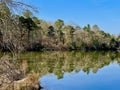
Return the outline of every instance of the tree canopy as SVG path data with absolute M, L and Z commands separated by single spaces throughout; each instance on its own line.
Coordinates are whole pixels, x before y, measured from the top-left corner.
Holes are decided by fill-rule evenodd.
M 39 51 L 48 50 L 116 50 L 120 49 L 120 41 L 119 36 L 109 35 L 111 34 L 107 33 L 100 29 L 98 25 L 94 25 L 92 26 L 89 24 L 83 27 L 79 26 L 71 25 L 66 25 L 64 22 L 64 20 L 59 19 L 54 22 L 48 22 L 38 18 L 39 17 L 34 16 L 33 12 L 29 9 L 33 9 L 35 8 L 18 0 L 17 1 L 13 0 L 0 0 L 0 45 L 1 51 L 11 51 L 15 52 L 31 50 L 41 50 Z M 14 13 L 13 12 L 14 9 L 17 13 L 17 9 L 21 10 L 23 15 Z

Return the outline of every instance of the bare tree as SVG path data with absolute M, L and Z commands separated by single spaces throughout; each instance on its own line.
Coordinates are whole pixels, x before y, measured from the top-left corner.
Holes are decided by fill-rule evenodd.
M 35 10 L 33 11 L 38 10 L 30 5 L 26 4 L 22 2 L 19 2 L 19 0 L 15 1 L 16 0 L 0 0 L 0 25 L 1 41 L 1 45 L 2 49 L 6 49 L 6 48 L 12 52 L 17 52 L 23 50 L 24 48 L 23 49 L 24 45 L 22 44 L 21 43 L 25 40 L 21 38 L 23 37 L 22 36 L 23 32 L 22 34 L 23 28 L 22 29 L 21 24 L 19 20 L 20 19 L 16 17 L 12 18 L 12 14 L 14 10 L 17 11 L 19 10 L 22 11 L 29 8 L 30 9 Z

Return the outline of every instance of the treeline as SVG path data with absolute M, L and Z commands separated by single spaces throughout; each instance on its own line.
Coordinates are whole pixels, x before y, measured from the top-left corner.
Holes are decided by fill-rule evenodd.
M 3 51 L 19 52 L 24 51 L 35 51 L 54 50 L 115 50 L 120 49 L 120 36 L 117 36 L 111 35 L 108 33 L 106 33 L 102 30 L 96 25 L 93 25 L 92 28 L 89 24 L 85 26 L 82 29 L 80 26 L 70 25 L 66 25 L 63 20 L 59 19 L 55 22 L 53 23 L 47 22 L 36 17 L 32 15 L 32 13 L 28 10 L 24 11 L 23 14 L 24 15 L 14 15 L 10 12 L 9 8 L 7 8 L 6 4 L 2 4 L 0 7 L 2 7 L 0 11 L 0 50 Z

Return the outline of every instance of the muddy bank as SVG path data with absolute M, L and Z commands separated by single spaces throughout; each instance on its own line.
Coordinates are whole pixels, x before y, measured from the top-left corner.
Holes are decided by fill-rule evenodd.
M 22 90 L 20 89 L 25 90 L 34 90 L 32 89 L 36 90 L 40 90 L 39 82 L 38 81 L 39 75 L 34 73 L 27 75 L 24 74 L 24 72 L 19 65 L 20 64 L 18 64 L 14 61 L 13 60 L 11 57 L 7 56 L 4 56 L 0 58 L 0 90 Z

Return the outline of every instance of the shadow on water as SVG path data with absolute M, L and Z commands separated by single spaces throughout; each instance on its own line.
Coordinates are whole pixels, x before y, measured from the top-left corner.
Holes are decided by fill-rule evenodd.
M 102 67 L 107 66 L 111 63 L 116 62 L 119 64 L 120 64 L 120 53 L 116 52 L 106 52 L 102 51 L 98 52 L 96 51 L 94 52 L 41 52 L 33 52 L 20 54 L 18 58 L 18 62 L 21 63 L 21 67 L 22 67 L 25 74 L 30 74 L 34 72 L 35 73 L 38 75 L 36 80 L 43 76 L 51 73 L 57 76 L 58 79 L 62 79 L 64 75 L 66 72 L 69 73 L 73 72 L 73 71 L 77 73 L 80 71 L 82 71 L 87 74 L 91 73 L 89 72 L 97 73 L 99 69 L 104 68 Z M 33 81 L 35 81 L 34 79 Z

